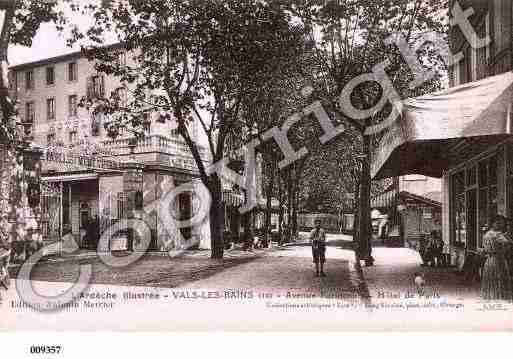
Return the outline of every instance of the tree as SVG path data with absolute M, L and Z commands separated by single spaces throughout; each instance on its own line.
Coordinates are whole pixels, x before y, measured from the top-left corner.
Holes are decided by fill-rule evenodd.
M 319 209 L 323 212 L 338 214 L 341 209 L 350 207 L 350 203 L 348 203 L 348 195 L 355 193 L 359 178 L 359 160 L 355 155 L 358 151 L 360 145 L 358 135 L 353 131 L 347 130 L 344 134 L 333 141 L 324 146 L 320 146 L 315 153 L 310 156 L 304 172 L 302 185 L 303 189 L 302 197 L 304 202 L 303 207 L 309 211 L 318 211 Z
M 0 7 L 0 112 L 1 117 L 0 124 L 0 227 L 6 233 L 16 232 L 10 226 L 7 219 L 9 215 L 22 213 L 21 208 L 25 204 L 16 199 L 17 194 L 27 191 L 27 187 L 21 184 L 23 177 L 22 154 L 20 146 L 22 135 L 19 130 L 19 120 L 17 110 L 16 101 L 9 92 L 8 65 L 9 51 L 9 45 L 16 45 L 31 46 L 34 37 L 41 24 L 47 22 L 54 22 L 58 29 L 62 29 L 65 19 L 62 11 L 58 10 L 56 2 L 33 0 L 0 0 Z M 26 223 L 22 218 L 17 218 L 17 224 Z
M 212 0 L 190 0 L 175 2 L 163 0 L 145 2 L 133 1 L 114 1 L 86 7 L 94 17 L 95 23 L 84 35 L 76 30 L 74 40 L 88 39 L 94 44 L 86 49 L 89 57 L 97 61 L 97 69 L 104 73 L 116 76 L 130 88 L 132 99 L 126 106 L 120 107 L 115 99 L 101 99 L 101 111 L 122 113 L 110 127 L 128 126 L 135 129 L 140 128 L 144 113 L 159 111 L 163 118 L 177 122 L 178 131 L 192 153 L 202 182 L 211 193 L 210 226 L 213 258 L 221 258 L 223 254 L 223 212 L 221 178 L 218 173 L 208 171 L 200 154 L 199 145 L 191 134 L 187 124 L 198 120 L 208 140 L 208 149 L 215 164 L 226 156 L 226 142 L 232 130 L 241 118 L 241 104 L 258 88 L 264 88 L 274 75 L 297 57 L 302 50 L 302 30 L 292 25 L 290 15 L 283 10 L 278 0 L 264 1 L 253 0 L 247 1 L 230 0 L 221 2 Z M 131 52 L 133 61 L 125 65 L 116 60 L 117 52 L 103 46 L 102 34 L 108 31 L 114 32 L 125 49 Z
M 439 88 L 444 69 L 438 55 L 426 50 L 427 46 L 416 54 L 427 70 L 435 70 L 435 76 L 430 80 L 414 88 L 409 87 L 412 75 L 398 48 L 393 44 L 387 43 L 387 38 L 393 34 L 401 34 L 408 45 L 413 45 L 425 32 L 432 31 L 445 34 L 445 19 L 447 7 L 447 0 L 332 0 L 320 3 L 317 0 L 294 2 L 290 7 L 310 33 L 310 39 L 313 49 L 310 54 L 318 69 L 315 85 L 316 95 L 334 118 L 351 126 L 358 134 L 361 140 L 359 155 L 362 159 L 359 184 L 358 204 L 358 248 L 356 252 L 357 262 L 361 259 L 365 259 L 367 265 L 372 265 L 370 238 L 370 192 L 371 188 L 370 167 L 370 158 L 373 145 L 379 141 L 381 135 L 380 131 L 372 131 L 373 126 L 386 121 L 393 117 L 396 110 L 390 103 L 378 110 L 373 111 L 384 97 L 399 99 L 419 95 Z M 353 89 L 344 105 L 360 112 L 372 112 L 371 114 L 357 118 L 348 113 L 341 103 L 340 97 L 347 85 L 356 77 L 380 70 L 380 77 L 386 73 L 392 84 L 384 90 L 374 82 L 368 79 Z M 374 65 L 382 65 L 378 69 Z
M 8 68 L 8 51 L 10 45 L 16 45 L 31 46 L 34 37 L 41 24 L 47 22 L 54 22 L 58 29 L 62 29 L 65 22 L 65 18 L 63 12 L 57 9 L 57 3 L 52 1 L 22 0 L 0 0 L 0 27 L 1 31 L 0 36 L 0 65 L 1 69 L 0 84 L 0 103 L 2 114 L 2 120 L 0 124 L 0 143 L 5 143 L 14 141 L 16 128 L 16 110 L 15 101 L 10 96 L 9 91 Z

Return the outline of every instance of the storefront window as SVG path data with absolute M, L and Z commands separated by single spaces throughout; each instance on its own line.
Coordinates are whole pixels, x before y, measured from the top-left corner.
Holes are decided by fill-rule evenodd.
M 498 181 L 498 159 L 495 155 L 484 160 L 467 165 L 465 169 L 457 173 L 452 176 L 452 199 L 453 201 L 451 219 L 452 241 L 455 246 L 459 246 L 474 249 L 481 246 L 483 236 L 489 228 L 489 222 L 492 217 L 498 213 L 497 199 L 498 195 L 497 187 Z
M 484 232 L 485 234 L 488 229 L 488 215 L 489 209 L 487 205 L 488 203 L 488 193 L 487 189 L 481 189 L 479 193 L 479 218 L 480 238 L 481 236 L 481 239 Z
M 489 228 L 490 224 L 490 219 L 498 213 L 497 199 L 498 195 L 497 188 L 498 177 L 497 172 L 497 156 L 493 156 L 485 160 L 479 162 L 479 206 L 478 210 L 479 216 L 479 246 L 481 245 L 483 236 Z
M 464 195 L 457 196 L 456 200 L 455 219 L 455 231 L 454 244 L 460 246 L 464 246 L 466 242 L 466 215 L 465 200 Z
M 466 172 L 462 171 L 452 176 L 452 186 L 454 198 L 453 223 L 453 244 L 457 246 L 464 246 L 466 242 L 466 217 L 465 194 L 465 173 Z
M 467 170 L 467 186 L 471 186 L 476 184 L 477 180 L 477 171 L 475 165 Z

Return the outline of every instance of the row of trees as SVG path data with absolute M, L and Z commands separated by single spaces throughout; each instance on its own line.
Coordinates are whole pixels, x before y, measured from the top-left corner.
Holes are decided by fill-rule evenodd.
M 72 5 L 72 9 L 92 17 L 93 23 L 85 33 L 73 28 L 71 43 L 80 43 L 89 57 L 97 62 L 97 70 L 117 77 L 131 89 L 131 100 L 121 107 L 114 97 L 101 99 L 96 107 L 102 111 L 121 113 L 115 125 L 141 129 L 146 113 L 157 111 L 178 124 L 178 131 L 187 144 L 196 162 L 201 179 L 212 195 L 210 215 L 212 258 L 223 257 L 222 178 L 216 173 L 209 173 L 200 156 L 199 144 L 189 131 L 189 122 L 198 120 L 206 137 L 211 159 L 215 162 L 224 158 L 229 150 L 230 139 L 256 129 L 260 137 L 273 126 L 279 126 L 290 116 L 317 100 L 321 102 L 333 123 L 346 125 L 347 131 L 325 146 L 319 143 L 320 128 L 312 115 L 305 117 L 288 132 L 289 141 L 298 148 L 304 146 L 310 150 L 308 155 L 284 168 L 279 168 L 280 152 L 272 140 L 263 141 L 259 148 L 265 162 L 267 205 L 269 211 L 271 196 L 287 198 L 289 217 L 292 221 L 299 208 L 302 181 L 306 178 L 310 189 L 318 183 L 331 183 L 340 193 L 357 191 L 359 224 L 357 257 L 371 264 L 370 231 L 370 158 L 372 146 L 379 142 L 379 134 L 369 134 L 367 128 L 385 119 L 392 110 L 390 104 L 368 118 L 356 119 L 346 115 L 338 102 L 339 94 L 353 78 L 372 71 L 373 67 L 388 58 L 386 71 L 400 97 L 406 97 L 431 91 L 440 85 L 440 76 L 413 90 L 409 86 L 412 76 L 397 47 L 384 41 L 392 32 L 400 32 L 410 45 L 425 31 L 445 32 L 445 20 L 441 10 L 448 8 L 445 0 L 308 0 L 284 2 L 279 0 L 230 0 L 136 1 L 114 0 L 84 5 L 78 2 Z M 29 44 L 41 21 L 53 21 L 62 27 L 63 18 L 51 1 L 0 1 L 10 5 L 2 33 L 0 60 L 6 62 L 8 44 L 15 43 Z M 375 82 L 367 82 L 354 90 L 351 96 L 353 106 L 362 110 L 372 108 L 385 94 Z M 104 47 L 105 35 L 114 33 L 134 60 L 127 63 L 117 61 L 117 52 Z M 16 112 L 9 104 L 7 90 L 0 95 L 4 124 Z M 424 61 L 427 68 L 433 68 L 437 55 L 425 50 L 418 54 L 434 61 Z M 320 162 L 330 165 L 317 172 L 314 167 Z M 6 75 L 0 88 L 6 89 Z

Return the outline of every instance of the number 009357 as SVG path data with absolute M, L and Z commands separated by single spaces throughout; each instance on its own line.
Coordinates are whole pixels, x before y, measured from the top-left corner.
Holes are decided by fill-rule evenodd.
M 30 353 L 33 354 L 57 354 L 61 353 L 62 349 L 63 348 L 59 345 L 53 345 L 49 346 L 43 345 L 32 345 L 30 348 Z

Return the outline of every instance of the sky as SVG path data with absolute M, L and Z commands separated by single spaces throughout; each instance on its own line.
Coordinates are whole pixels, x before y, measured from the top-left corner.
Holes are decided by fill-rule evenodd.
M 46 23 L 41 25 L 33 41 L 32 47 L 29 48 L 20 46 L 11 46 L 9 50 L 9 62 L 11 66 L 57 56 L 80 50 L 79 45 L 72 48 L 66 46 L 66 40 L 69 36 L 69 32 L 60 33 L 52 23 Z M 71 11 L 68 6 L 61 3 L 58 8 L 63 10 L 66 16 L 69 20 L 70 24 L 78 25 L 80 29 L 85 31 L 92 23 L 92 17 L 85 16 L 77 14 Z M 114 42 L 114 36 L 110 36 L 109 42 Z M 89 0 L 85 0 L 80 3 L 83 4 Z

